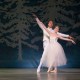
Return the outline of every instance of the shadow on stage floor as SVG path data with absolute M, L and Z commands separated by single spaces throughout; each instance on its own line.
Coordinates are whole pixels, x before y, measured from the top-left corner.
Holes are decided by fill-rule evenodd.
M 80 80 L 80 69 L 59 69 L 57 74 L 53 73 L 47 73 L 46 70 L 41 71 L 40 73 L 36 73 L 36 69 L 0 69 L 0 80 Z

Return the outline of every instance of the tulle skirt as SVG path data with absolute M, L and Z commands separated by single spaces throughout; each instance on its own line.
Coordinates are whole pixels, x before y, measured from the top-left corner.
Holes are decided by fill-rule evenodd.
M 67 61 L 64 51 L 61 45 L 56 41 L 57 42 L 50 42 L 49 44 L 44 51 L 41 59 L 42 63 L 42 66 L 47 67 L 53 67 L 57 66 L 55 67 L 65 65 Z

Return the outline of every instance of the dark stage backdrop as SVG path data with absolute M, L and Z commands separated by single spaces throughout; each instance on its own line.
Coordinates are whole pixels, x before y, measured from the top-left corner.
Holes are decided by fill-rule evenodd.
M 63 67 L 80 68 L 80 0 L 0 0 L 0 67 L 17 67 L 34 68 L 32 67 L 36 68 L 38 65 L 43 51 L 42 38 L 43 34 L 42 31 L 37 24 L 34 18 L 31 14 L 33 12 L 37 15 L 42 22 L 47 26 L 47 24 L 50 19 L 53 20 L 55 25 L 59 25 L 61 28 L 60 32 L 67 34 L 69 34 L 75 38 L 76 44 L 77 45 L 74 45 L 70 42 L 63 41 L 59 40 L 59 41 L 63 47 L 65 51 L 66 56 L 68 61 L 66 66 Z

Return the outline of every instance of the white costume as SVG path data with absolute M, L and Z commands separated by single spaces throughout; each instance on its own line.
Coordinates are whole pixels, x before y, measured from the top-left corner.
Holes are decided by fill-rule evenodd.
M 62 47 L 58 42 L 57 39 L 58 41 L 58 37 L 56 37 L 50 36 L 50 41 L 47 47 L 46 46 L 46 50 L 44 50 L 43 54 L 45 54 L 42 58 L 41 62 L 42 60 L 42 66 L 48 67 L 52 67 L 50 68 L 57 66 L 65 65 L 66 63 L 66 57 L 64 53 L 64 51 Z
M 48 67 L 53 66 L 54 63 L 56 58 L 58 58 L 57 61 L 56 65 L 58 66 L 61 65 L 66 64 L 66 58 L 64 54 L 64 51 L 62 47 L 57 41 L 58 38 L 54 38 L 49 35 L 45 29 L 43 29 L 43 26 L 45 26 L 37 17 L 36 20 L 39 26 L 43 31 L 43 45 L 44 49 L 43 54 L 41 58 L 40 63 L 38 67 L 37 72 L 39 72 L 42 65 L 43 66 L 47 66 Z M 70 35 L 66 35 L 58 32 L 57 34 L 64 37 L 68 37 Z M 55 31 L 51 28 L 47 28 L 50 32 L 54 32 Z M 59 56 L 56 55 L 61 55 Z M 60 61 L 60 59 L 61 59 L 61 60 Z

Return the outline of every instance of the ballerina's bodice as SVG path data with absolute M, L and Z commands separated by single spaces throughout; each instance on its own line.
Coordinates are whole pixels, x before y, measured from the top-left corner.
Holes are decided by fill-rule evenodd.
M 50 42 L 57 42 L 58 38 L 57 35 L 55 34 L 55 32 L 53 32 L 50 34 Z M 54 34 L 53 34 L 54 33 Z
M 52 43 L 57 42 L 58 38 L 56 37 L 50 36 L 50 42 L 54 42 Z

